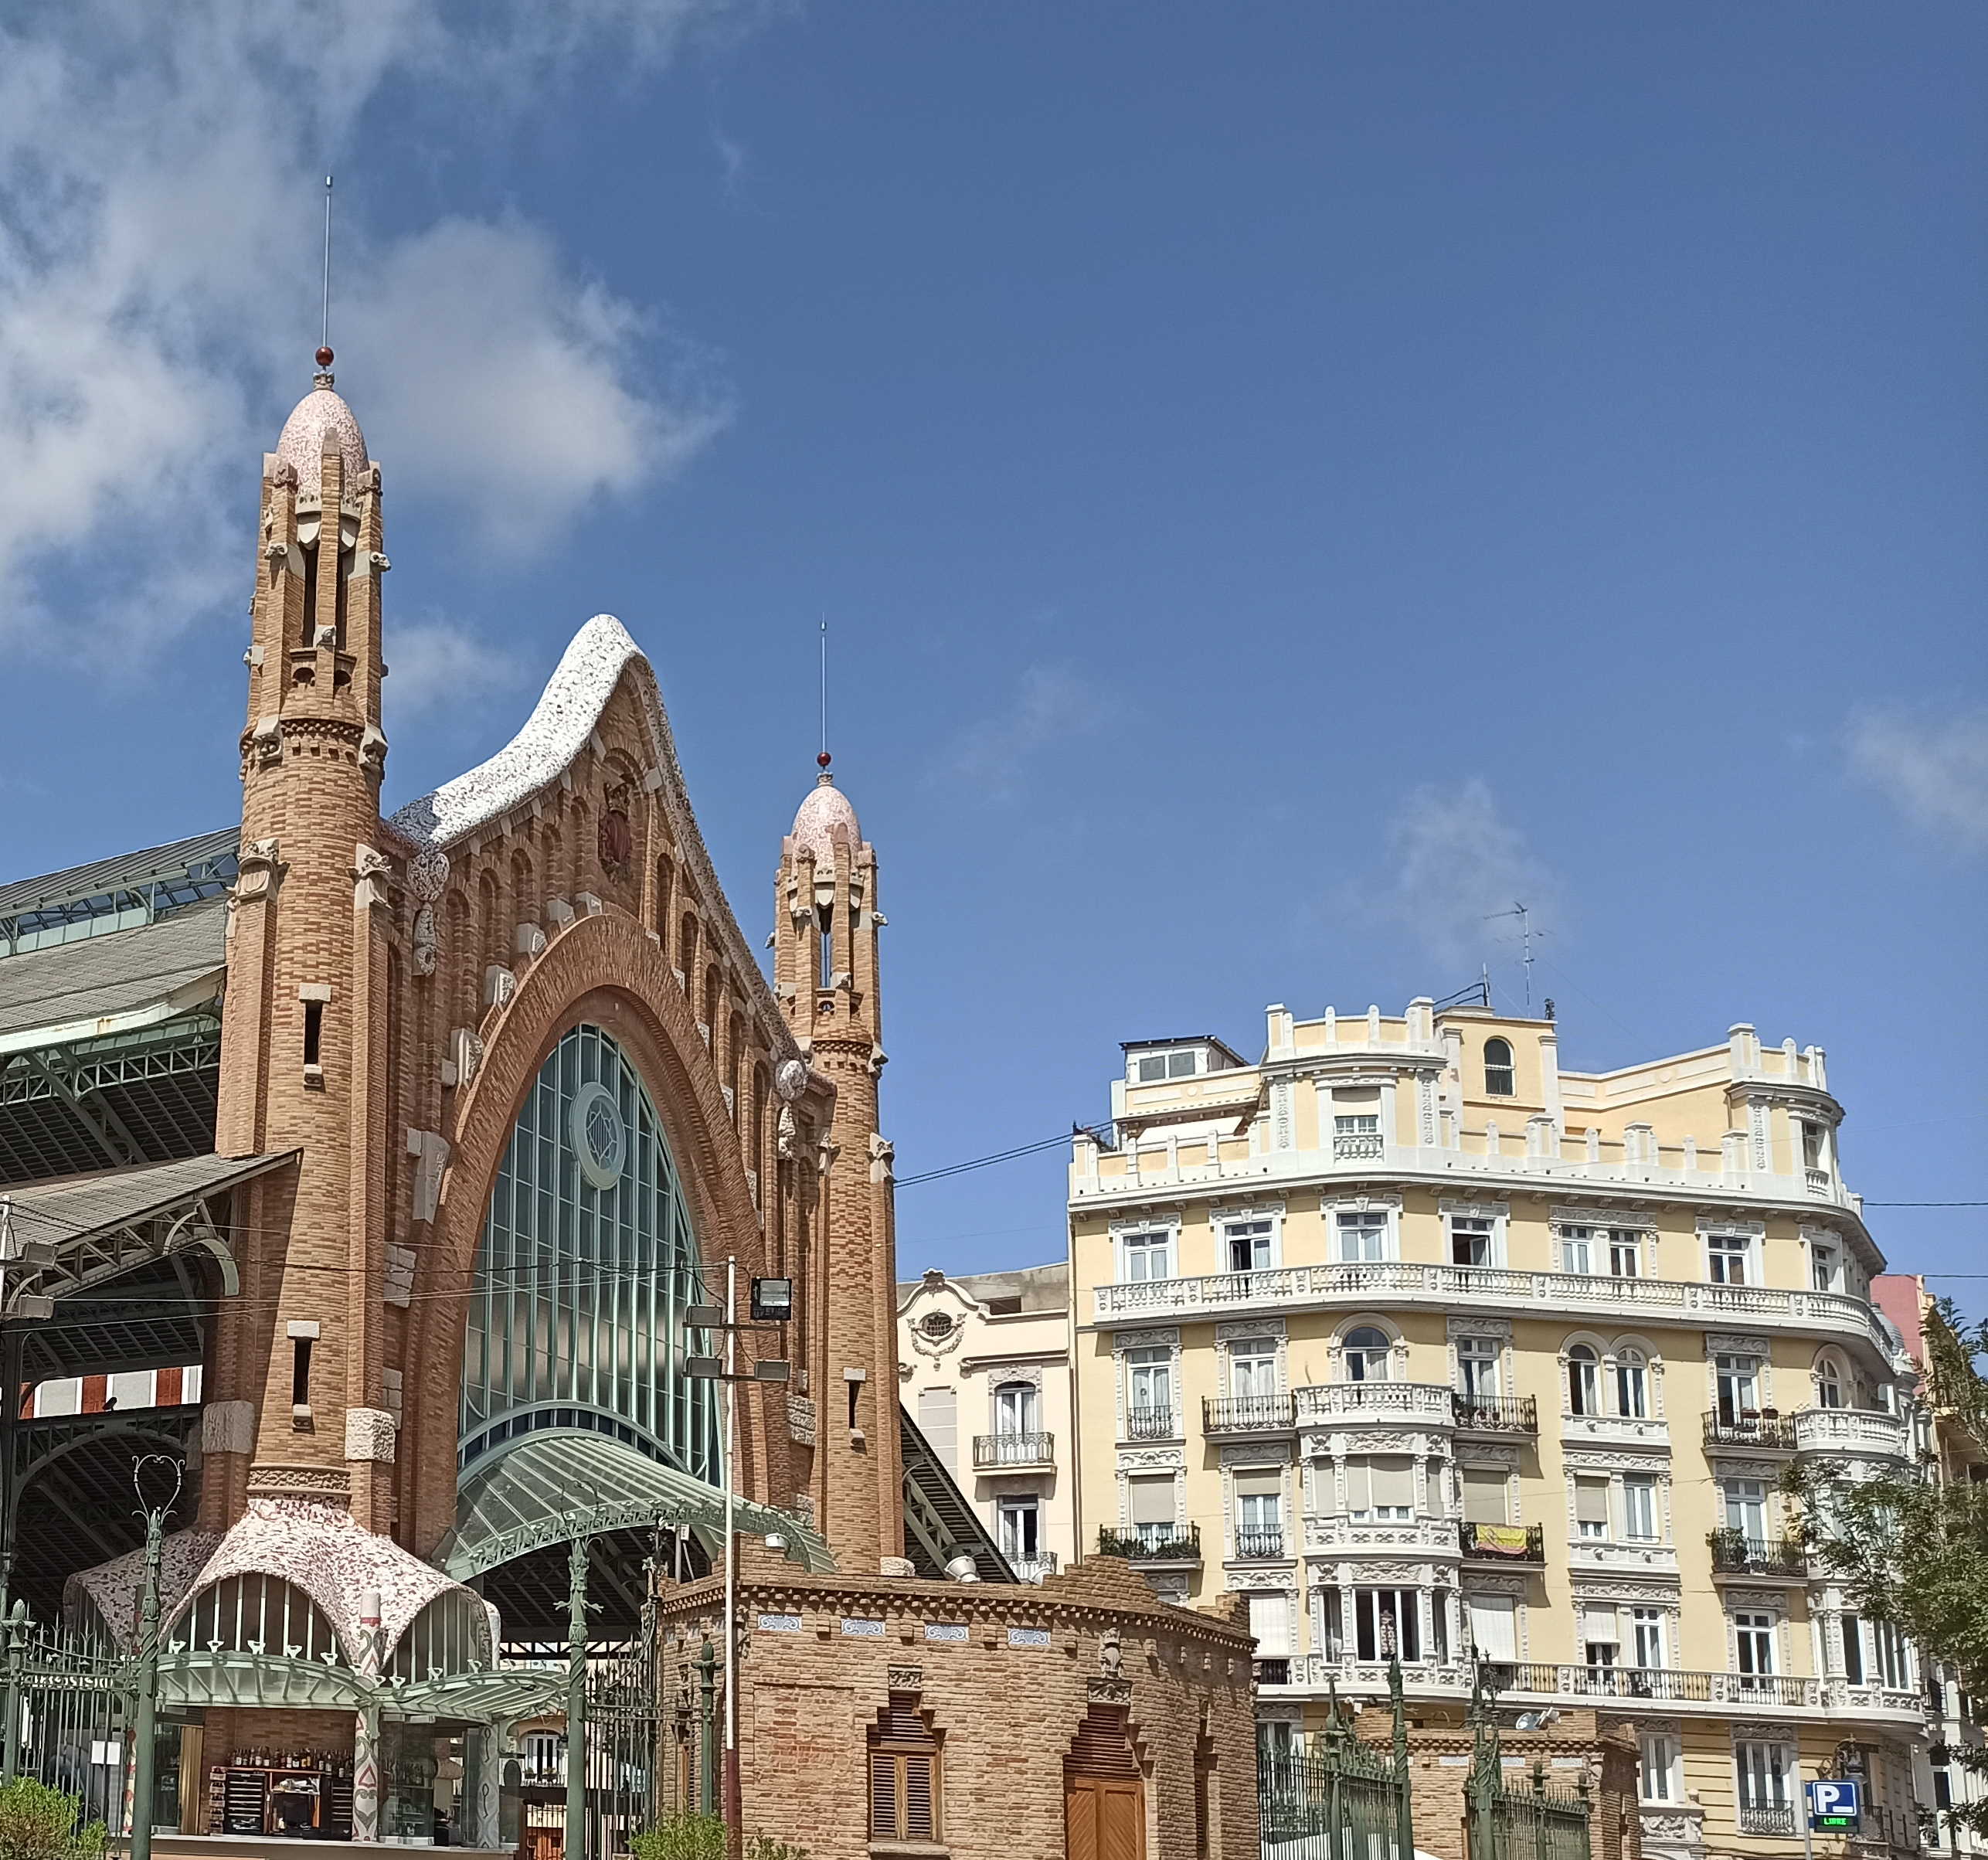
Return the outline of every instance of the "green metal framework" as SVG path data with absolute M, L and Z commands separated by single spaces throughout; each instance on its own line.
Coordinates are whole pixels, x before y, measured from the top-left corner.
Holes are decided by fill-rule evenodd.
M 1506 1783 L 1499 1736 L 1482 1667 L 1475 1674 L 1470 1715 L 1474 1732 L 1473 1755 L 1466 1790 L 1467 1860 L 1589 1860 L 1592 1800 L 1584 1769 L 1572 1790 L 1547 1785 L 1543 1766 L 1536 1760 L 1531 1768 L 1529 1787 L 1512 1787 Z
M 583 1025 L 567 1032 L 544 1064 L 519 1115 L 488 1206 L 468 1314 L 458 1457 L 466 1474 L 482 1456 L 537 1431 L 591 1431 L 709 1483 L 719 1477 L 720 1448 L 712 1384 L 686 1378 L 681 1368 L 688 1341 L 681 1314 L 699 1297 L 697 1250 L 685 1197 L 650 1094 L 617 1043 L 601 1028 Z M 608 1093 L 624 1136 L 613 1186 L 596 1188 L 583 1169 L 573 1127 L 575 1106 L 596 1085 Z
M 1257 1777 L 1262 1860 L 1414 1860 L 1411 1772 L 1400 1668 L 1397 1661 L 1390 1664 L 1393 1739 L 1389 1750 L 1360 1743 L 1354 1735 L 1351 1715 L 1333 1694 L 1324 1728 L 1312 1749 L 1302 1754 L 1259 1753 Z
M 169 912 L 223 893 L 238 876 L 239 828 L 230 828 L 0 887 L 0 960 L 29 950 L 152 923 Z

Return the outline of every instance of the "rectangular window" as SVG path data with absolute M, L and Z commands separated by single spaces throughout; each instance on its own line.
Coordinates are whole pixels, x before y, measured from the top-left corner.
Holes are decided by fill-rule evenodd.
M 1491 1400 L 1499 1393 L 1499 1342 L 1493 1338 L 1465 1337 L 1457 1340 L 1456 1348 L 1459 1392 L 1472 1399 Z
M 1679 1753 L 1677 1737 L 1669 1732 L 1647 1731 L 1642 1735 L 1640 1755 L 1639 1794 L 1643 1802 L 1667 1803 L 1679 1800 Z
M 1136 1534 L 1150 1541 L 1158 1541 L 1173 1533 L 1176 1518 L 1176 1481 L 1171 1474 L 1130 1476 L 1127 1481 L 1128 1517 Z
M 1348 1515 L 1362 1522 L 1405 1522 L 1412 1516 L 1415 1501 L 1413 1462 L 1405 1456 L 1377 1456 L 1364 1458 L 1348 1458 L 1345 1463 Z
M 1387 1216 L 1379 1210 L 1344 1210 L 1338 1212 L 1335 1219 L 1341 1262 L 1375 1262 L 1386 1258 Z
M 1633 1230 L 1611 1229 L 1609 1236 L 1609 1268 L 1611 1276 L 1619 1278 L 1635 1278 L 1640 1276 L 1641 1237 Z
M 1786 1809 L 1789 1802 L 1788 1753 L 1782 1745 L 1747 1740 L 1735 1744 L 1740 1806 L 1744 1809 Z
M 1744 1676 L 1769 1677 L 1776 1671 L 1775 1656 L 1775 1620 L 1772 1614 L 1762 1612 L 1738 1611 L 1734 1616 L 1736 1671 Z
M 1466 1522 L 1501 1525 L 1507 1522 L 1508 1474 L 1502 1469 L 1466 1466 L 1461 1469 L 1463 1515 Z
M 1136 1080 L 1140 1083 L 1163 1082 L 1167 1080 L 1194 1076 L 1198 1071 L 1200 1049 L 1192 1048 L 1140 1056 L 1136 1063 Z
M 1665 1666 L 1665 1614 L 1660 1607 L 1636 1605 L 1630 1609 L 1633 1664 L 1640 1668 L 1660 1669 Z
M 1721 1424 L 1730 1427 L 1759 1417 L 1759 1360 L 1752 1356 L 1721 1354 L 1714 1358 L 1718 1417 Z
M 1032 1496 L 1001 1498 L 997 1502 L 997 1522 L 1000 1545 L 1004 1556 L 1011 1559 L 1035 1559 L 1039 1554 L 1039 1509 L 1037 1498 Z
M 941 1838 L 937 1742 L 924 1726 L 912 1695 L 902 1708 L 895 1701 L 887 1712 L 888 1729 L 872 1735 L 871 1744 L 871 1832 L 872 1840 L 936 1844 Z
M 1341 1137 L 1378 1136 L 1379 1133 L 1378 1114 L 1336 1114 L 1334 1120 L 1335 1134 Z
M 1840 1254 L 1834 1246 L 1817 1239 L 1810 1243 L 1813 1289 L 1821 1291 L 1834 1292 L 1842 1290 Z
M 1259 1469 L 1239 1469 L 1233 1474 L 1237 1530 L 1239 1538 L 1259 1539 L 1268 1536 L 1282 1536 L 1282 1474 L 1275 1468 Z M 1257 1553 L 1272 1553 L 1260 1545 L 1256 1546 Z
M 1266 1270 L 1273 1265 L 1273 1223 L 1268 1219 L 1225 1222 L 1224 1229 L 1227 1270 L 1232 1273 Z
M 1818 1123 L 1804 1120 L 1800 1126 L 1804 1167 L 1810 1169 L 1819 1169 L 1824 1167 L 1825 1145 L 1825 1128 Z
M 1456 1266 L 1485 1267 L 1494 1265 L 1494 1222 L 1489 1219 L 1453 1216 L 1449 1218 L 1452 1263 Z
M 1133 1426 L 1144 1425 L 1170 1433 L 1171 1430 L 1173 1352 L 1164 1345 L 1139 1348 L 1125 1352 L 1128 1414 Z
M 1361 1588 L 1354 1590 L 1355 1656 L 1362 1661 L 1385 1661 L 1393 1651 L 1405 1662 L 1421 1658 L 1419 1591 L 1411 1588 Z
M 1008 1384 L 995 1390 L 995 1432 L 1005 1436 L 1032 1434 L 1039 1431 L 1039 1391 L 1029 1384 Z
M 1623 1483 L 1623 1535 L 1626 1540 L 1635 1542 L 1655 1542 L 1659 1536 L 1657 1479 L 1650 1475 L 1632 1474 L 1625 1476 Z
M 1122 1280 L 1124 1284 L 1150 1282 L 1173 1277 L 1173 1233 L 1170 1229 L 1127 1233 L 1121 1236 Z
M 1766 1491 L 1765 1481 L 1749 1479 L 1728 1479 L 1721 1481 L 1721 1488 L 1726 1528 L 1740 1535 L 1752 1545 L 1763 1545 L 1766 1540 Z
M 1614 1667 L 1617 1664 L 1619 1651 L 1615 1607 L 1607 1604 L 1588 1604 L 1582 1610 L 1582 1627 L 1585 1663 L 1592 1668 Z
M 1276 1362 L 1275 1343 L 1269 1340 L 1247 1340 L 1230 1345 L 1230 1393 L 1236 1398 L 1269 1396 L 1276 1394 Z
M 1864 1624 L 1859 1615 L 1845 1613 L 1840 1618 L 1844 1677 L 1851 1684 L 1863 1684 L 1865 1675 L 1865 1662 L 1864 1654 Z
M 1892 1623 L 1874 1620 L 1868 1624 L 1874 1678 L 1884 1686 L 1895 1690 L 1910 1690 L 1911 1681 L 1905 1639 Z
M 1515 1600 L 1509 1596 L 1472 1596 L 1468 1598 L 1470 1631 L 1476 1657 L 1487 1661 L 1515 1661 L 1517 1656 Z
M 1577 1477 L 1575 1481 L 1575 1508 L 1577 1535 L 1581 1539 L 1606 1540 L 1609 1532 L 1609 1482 L 1606 1477 Z
M 1752 1282 L 1748 1267 L 1752 1244 L 1749 1236 L 1713 1232 L 1707 1236 L 1708 1272 L 1711 1283 L 1742 1286 Z
M 1584 1226 L 1569 1226 L 1562 1228 L 1562 1270 L 1570 1273 L 1588 1275 L 1594 1271 L 1594 1243 L 1592 1229 Z

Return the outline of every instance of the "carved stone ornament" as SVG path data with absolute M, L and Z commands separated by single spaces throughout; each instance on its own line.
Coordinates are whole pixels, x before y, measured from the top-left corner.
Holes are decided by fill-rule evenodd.
M 776 1069 L 774 1076 L 775 1089 L 779 1097 L 790 1104 L 799 1099 L 808 1088 L 809 1069 L 805 1063 L 797 1058 L 789 1058 L 782 1061 Z
M 250 1496 L 291 1497 L 306 1496 L 335 1497 L 342 1500 L 349 1497 L 349 1477 L 343 1467 L 264 1464 L 250 1467 L 247 1490 Z
M 634 842 L 633 829 L 627 814 L 620 808 L 611 808 L 601 816 L 598 832 L 598 850 L 603 866 L 616 875 L 625 875 L 633 855 Z
M 1572 1595 L 1576 1606 L 1586 1602 L 1651 1605 L 1677 1608 L 1682 1597 L 1680 1582 L 1667 1583 L 1590 1575 L 1576 1572 L 1572 1578 Z
M 1284 1340 L 1287 1333 L 1286 1320 L 1280 1317 L 1268 1317 L 1218 1324 L 1215 1335 L 1218 1344 L 1264 1338 Z
M 1102 1677 L 1115 1679 L 1121 1675 L 1123 1669 L 1123 1651 L 1121 1637 L 1116 1627 L 1107 1627 L 1100 1636 L 1099 1651 L 1099 1673 Z
M 798 1135 L 797 1125 L 790 1105 L 782 1105 L 777 1127 L 777 1154 L 781 1160 L 791 1160 L 797 1155 L 798 1148 Z
M 1708 1358 L 1721 1354 L 1750 1355 L 1761 1358 L 1764 1365 L 1772 1352 L 1769 1341 L 1764 1336 L 1742 1334 L 1708 1332 L 1704 1338 L 1704 1349 Z
M 1460 1571 L 1460 1586 L 1466 1596 L 1476 1594 L 1496 1595 L 1525 1598 L 1531 1584 L 1525 1576 L 1491 1575 L 1472 1566 Z
M 1120 1355 L 1130 1349 L 1164 1347 L 1178 1349 L 1180 1344 L 1180 1332 L 1178 1328 L 1169 1327 L 1148 1330 L 1120 1331 L 1115 1340 L 1114 1348 Z
M 1116 1465 L 1120 1472 L 1129 1471 L 1184 1471 L 1185 1454 L 1183 1447 L 1155 1447 L 1152 1448 L 1120 1448 L 1117 1452 Z
M 1453 1340 L 1461 1338 L 1491 1338 L 1509 1341 L 1512 1335 L 1512 1322 L 1509 1318 L 1473 1314 L 1449 1316 L 1446 1320 L 1447 1336 Z
M 888 1668 L 888 1688 L 893 1692 L 917 1691 L 923 1689 L 923 1667 L 907 1664 L 904 1665 L 892 1665 Z
M 433 975 L 437 964 L 439 953 L 439 936 L 434 912 L 431 906 L 423 904 L 416 913 L 411 934 L 412 958 L 416 974 L 424 977 Z
M 1220 1464 L 1224 1467 L 1269 1466 L 1287 1466 L 1291 1463 L 1292 1451 L 1290 1442 L 1279 1441 L 1259 1443 L 1246 1443 L 1225 1444 L 1221 1447 Z
M 384 855 L 371 845 L 361 844 L 355 847 L 352 875 L 355 887 L 355 905 L 362 909 L 388 903 L 390 867 Z
M 1091 1702 L 1119 1705 L 1129 1705 L 1132 1701 L 1133 1682 L 1126 1678 L 1101 1676 L 1092 1677 L 1087 1682 L 1087 1697 Z
M 1667 1443 L 1640 1448 L 1631 1447 L 1605 1447 L 1582 1446 L 1563 1444 L 1563 1465 L 1568 1470 L 1660 1473 L 1667 1469 L 1670 1457 Z
M 440 898 L 446 887 L 450 869 L 448 855 L 437 848 L 426 848 L 416 853 L 409 862 L 407 871 L 409 887 L 417 899 L 430 903 Z
M 360 1407 L 346 1411 L 345 1454 L 346 1460 L 391 1463 L 395 1460 L 397 1428 L 393 1415 L 385 1409 Z

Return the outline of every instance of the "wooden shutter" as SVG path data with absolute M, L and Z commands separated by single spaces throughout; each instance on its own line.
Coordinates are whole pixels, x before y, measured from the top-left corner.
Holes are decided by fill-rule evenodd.
M 1575 1481 L 1575 1508 L 1577 1521 L 1606 1525 L 1609 1519 L 1609 1481 L 1606 1479 L 1577 1477 Z
M 1130 1522 L 1136 1525 L 1171 1525 L 1176 1519 L 1175 1480 L 1171 1474 L 1158 1476 L 1136 1476 L 1127 1480 Z
M 907 1841 L 930 1842 L 936 1840 L 937 1821 L 934 1759 L 930 1756 L 906 1753 L 899 1757 L 902 1787 L 902 1837 Z
M 873 1748 L 871 1755 L 871 1831 L 873 1839 L 895 1839 L 899 1838 L 899 1819 L 896 1758 L 892 1753 Z
M 942 1838 L 939 1742 L 926 1723 L 915 1693 L 893 1694 L 869 1735 L 872 1838 L 936 1843 Z
M 1415 1501 L 1413 1460 L 1405 1456 L 1375 1457 L 1369 1463 L 1371 1472 L 1373 1503 L 1377 1506 L 1413 1508 Z

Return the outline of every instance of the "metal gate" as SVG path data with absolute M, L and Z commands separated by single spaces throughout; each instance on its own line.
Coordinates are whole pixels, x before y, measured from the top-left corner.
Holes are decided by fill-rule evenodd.
M 5 1623 L 4 1664 L 0 1664 L 0 1769 L 8 1777 L 24 1774 L 78 1798 L 83 1821 L 102 1821 L 113 1837 L 121 1836 L 126 1828 L 130 1773 L 131 1675 L 124 1662 L 97 1648 L 32 1624 L 22 1603 Z
M 584 1753 L 587 1820 L 587 1860 L 608 1860 L 629 1853 L 630 1837 L 654 1824 L 662 1809 L 663 1719 L 658 1697 L 658 1676 L 651 1608 L 644 1607 L 644 1631 L 632 1649 L 590 1656 L 586 1673 Z
M 1590 1860 L 1591 1799 L 1585 1768 L 1572 1790 L 1547 1785 L 1543 1764 L 1536 1760 L 1531 1767 L 1529 1786 L 1508 1787 L 1504 1780 L 1504 1762 L 1484 1668 L 1480 1665 L 1474 1678 L 1471 1714 L 1474 1739 L 1466 1816 L 1467 1860 Z
M 1362 1743 L 1354 1736 L 1351 1718 L 1334 1696 L 1324 1727 L 1311 1750 L 1302 1754 L 1259 1756 L 1258 1783 L 1262 1860 L 1413 1860 L 1411 1776 L 1399 1667 L 1391 1667 L 1393 1731 L 1391 1750 Z

